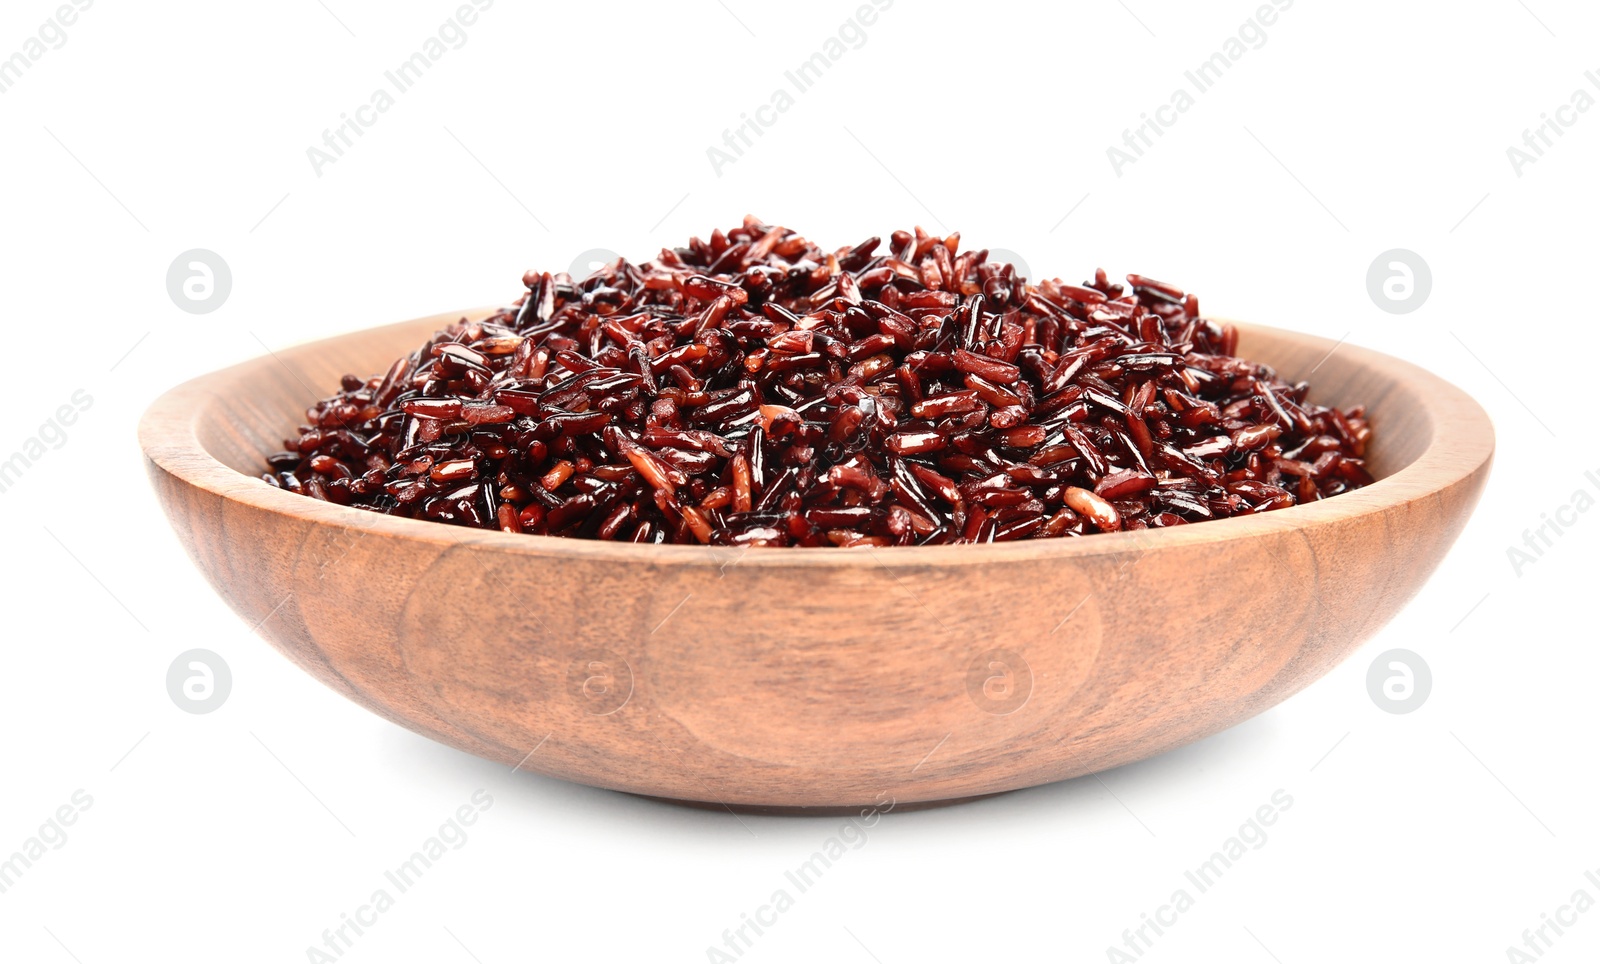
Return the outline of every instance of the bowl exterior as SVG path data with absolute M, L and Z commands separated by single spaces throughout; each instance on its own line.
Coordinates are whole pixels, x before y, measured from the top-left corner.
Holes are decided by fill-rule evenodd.
M 1224 729 L 1272 706 L 1323 675 L 1385 623 L 1422 585 L 1460 532 L 1487 478 L 1492 435 L 1449 453 L 1449 469 L 1426 479 L 1412 472 L 1314 506 L 1169 530 L 993 546 L 857 550 L 772 550 L 620 546 L 467 530 L 355 511 L 280 492 L 221 466 L 181 435 L 216 397 L 204 379 L 157 403 L 142 428 L 150 478 L 172 525 L 197 567 L 240 616 L 310 674 L 376 713 L 434 739 L 512 767 L 631 793 L 741 807 L 875 807 L 971 797 L 1080 776 L 1152 756 Z M 1447 415 L 1435 420 L 1432 454 L 1457 431 Z

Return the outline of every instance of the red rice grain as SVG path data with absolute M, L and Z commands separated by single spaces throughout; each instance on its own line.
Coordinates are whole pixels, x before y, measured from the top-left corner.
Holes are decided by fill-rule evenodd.
M 959 251 L 959 237 L 900 231 L 828 253 L 789 230 L 749 218 L 638 266 L 619 258 L 586 279 L 529 271 L 519 300 L 482 321 L 460 320 L 372 379 L 345 375 L 339 393 L 315 404 L 284 452 L 269 456 L 265 481 L 294 493 L 373 511 L 509 532 L 653 543 L 850 547 L 1004 541 L 1163 527 L 1267 511 L 1325 498 L 1371 483 L 1362 457 L 1372 434 L 1362 407 L 1343 412 L 1308 402 L 1308 385 L 1283 383 L 1271 369 L 1235 357 L 1236 330 L 1200 317 L 1197 297 L 1139 274 L 1113 284 L 1103 270 L 1081 285 L 1028 281 L 984 251 Z

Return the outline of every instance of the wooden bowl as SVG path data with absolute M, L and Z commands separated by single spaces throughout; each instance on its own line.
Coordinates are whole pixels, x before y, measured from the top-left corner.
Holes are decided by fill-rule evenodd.
M 148 472 L 172 525 L 196 565 L 230 606 L 312 676 L 372 711 L 429 737 L 496 762 L 580 783 L 687 802 L 750 808 L 860 808 L 948 801 L 1062 780 L 1140 760 L 1212 734 L 1262 712 L 1320 677 L 1387 622 L 1416 592 L 1455 540 L 1484 487 L 1494 449 L 1491 422 L 1472 398 L 1426 371 L 1376 352 L 1285 331 L 1241 325 L 1240 355 L 1272 364 L 1291 382 L 1315 373 L 1313 396 L 1322 403 L 1368 404 L 1376 435 L 1369 456 L 1377 484 L 1312 505 L 1164 530 L 990 545 L 875 549 L 737 549 L 619 544 L 474 530 L 350 509 L 289 493 L 260 481 L 265 459 L 345 373 L 378 373 L 460 312 L 345 335 L 277 353 L 185 383 L 156 400 L 139 425 Z

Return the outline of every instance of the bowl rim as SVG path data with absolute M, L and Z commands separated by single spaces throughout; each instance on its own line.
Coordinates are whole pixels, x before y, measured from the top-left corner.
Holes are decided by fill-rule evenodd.
M 1421 404 L 1430 436 L 1422 450 L 1409 464 L 1363 488 L 1310 504 L 1168 528 L 1099 533 L 1089 537 L 1024 540 L 1002 543 L 868 548 L 815 548 L 637 544 L 504 532 L 383 514 L 325 502 L 273 487 L 259 477 L 240 473 L 213 456 L 200 439 L 197 425 L 207 406 L 224 397 L 222 387 L 250 370 L 313 351 L 326 343 L 386 329 L 421 328 L 428 321 L 439 329 L 461 318 L 481 318 L 501 309 L 481 308 L 445 313 L 339 334 L 263 355 L 181 383 L 160 395 L 139 418 L 138 436 L 147 467 L 158 469 L 184 484 L 262 512 L 366 535 L 376 534 L 436 545 L 442 551 L 464 547 L 521 556 L 686 566 L 828 569 L 873 564 L 890 569 L 1080 559 L 1237 540 L 1346 523 L 1428 498 L 1476 474 L 1492 462 L 1495 441 L 1492 422 L 1482 407 L 1461 389 L 1415 364 L 1370 349 L 1301 332 L 1219 318 L 1212 319 L 1237 326 L 1243 343 L 1253 334 L 1300 342 L 1331 355 L 1335 350 L 1409 388 Z

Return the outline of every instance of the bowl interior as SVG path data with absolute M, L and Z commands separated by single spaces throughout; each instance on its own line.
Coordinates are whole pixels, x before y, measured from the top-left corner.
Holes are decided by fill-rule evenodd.
M 250 366 L 228 382 L 228 404 L 208 404 L 195 414 L 197 439 L 210 455 L 241 474 L 257 478 L 265 470 L 265 456 L 282 449 L 284 437 L 295 435 L 309 405 L 335 391 L 342 376 L 348 373 L 365 378 L 384 372 L 397 357 L 416 348 L 436 330 L 461 316 L 447 313 L 275 352 L 278 364 Z M 1325 339 L 1256 326 L 1240 325 L 1239 356 L 1270 365 L 1288 382 L 1310 381 L 1312 401 L 1347 409 L 1364 403 L 1374 424 L 1374 441 L 1367 454 L 1369 471 L 1380 480 L 1410 465 L 1431 444 L 1434 428 L 1428 406 L 1415 396 L 1419 389 L 1362 365 L 1359 350 L 1351 350 Z M 489 314 L 488 309 L 466 313 L 473 317 Z

